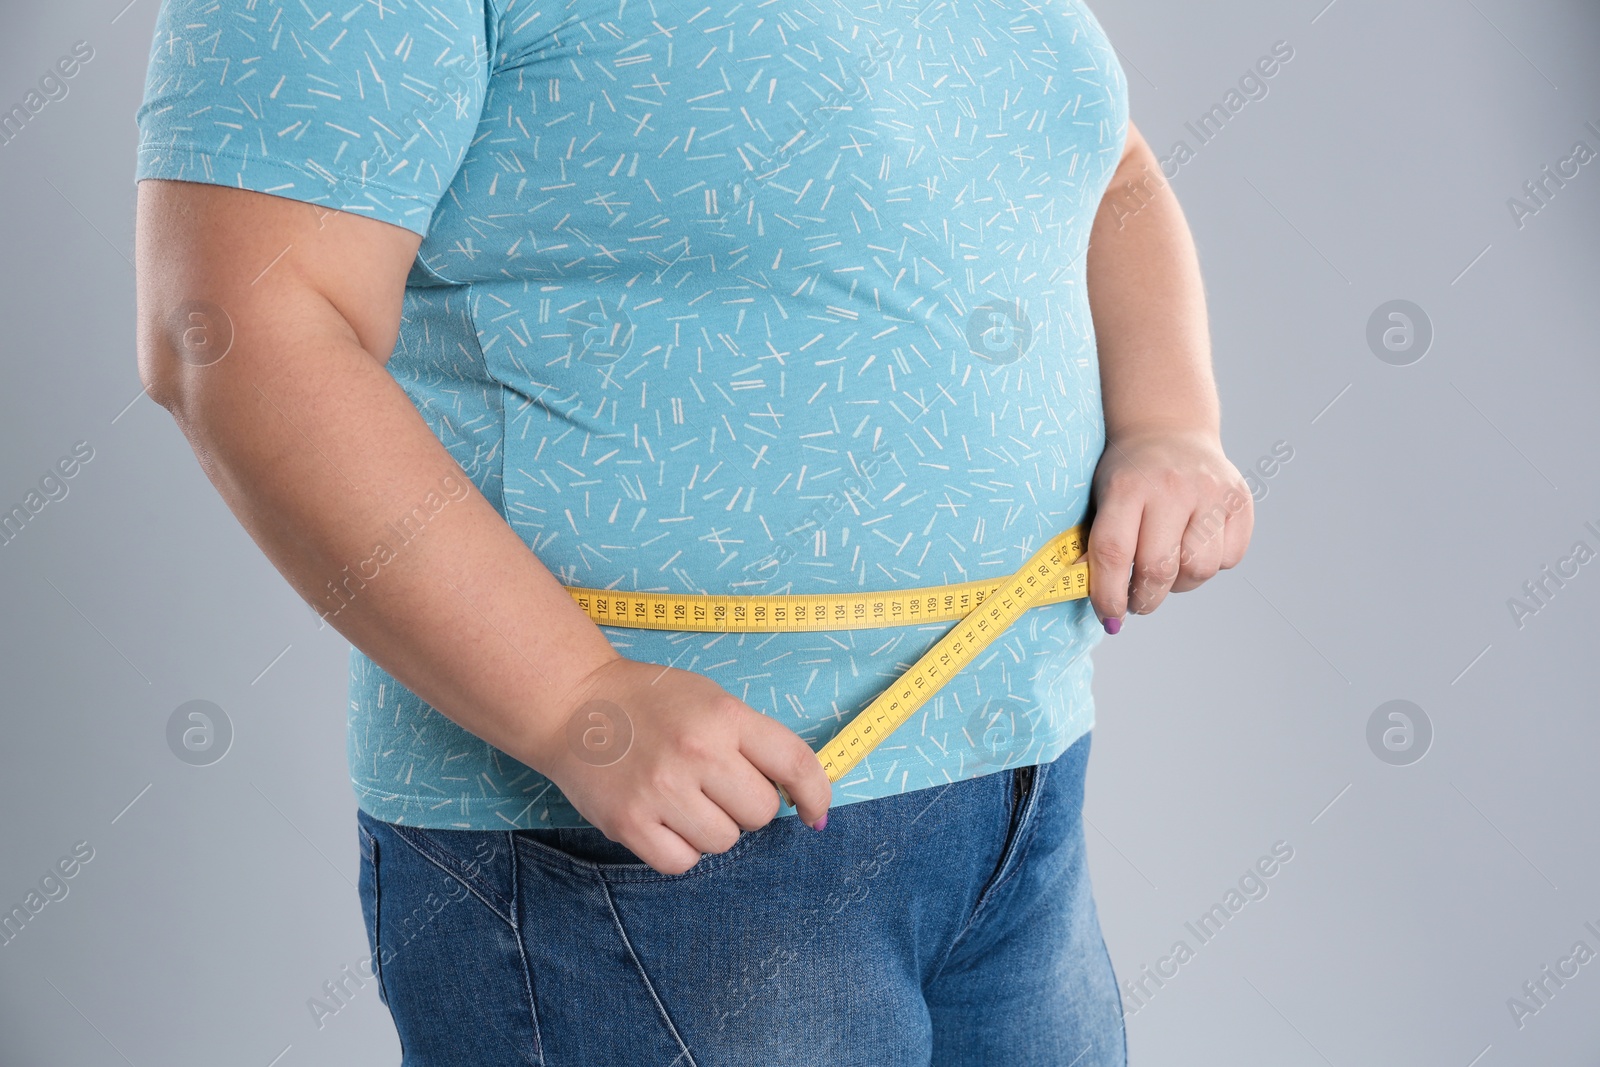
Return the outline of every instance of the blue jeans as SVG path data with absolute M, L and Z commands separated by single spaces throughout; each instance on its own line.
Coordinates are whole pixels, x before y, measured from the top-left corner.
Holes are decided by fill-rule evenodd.
M 790 817 L 778 818 L 680 875 L 662 875 L 594 828 L 491 831 L 423 829 L 381 822 L 360 811 L 361 901 L 380 995 L 395 1021 L 406 1067 L 612 1067 L 966 1067 L 1123 1067 L 1127 1058 L 1121 1000 L 1092 899 L 1080 814 L 1090 739 L 1087 734 L 1053 762 L 838 807 L 821 833 Z

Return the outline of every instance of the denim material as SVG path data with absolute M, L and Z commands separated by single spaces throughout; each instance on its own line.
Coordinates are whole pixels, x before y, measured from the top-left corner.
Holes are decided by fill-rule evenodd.
M 407 1067 L 524 1064 L 540 1067 L 867 1067 L 1109 1067 L 1126 1064 L 1123 1009 L 1091 893 L 1080 815 L 1090 734 L 1051 762 L 844 806 L 819 834 L 794 819 L 777 819 L 679 875 L 662 875 L 594 828 L 489 831 L 428 829 L 382 822 L 360 810 L 361 899 L 381 995 L 395 1022 Z

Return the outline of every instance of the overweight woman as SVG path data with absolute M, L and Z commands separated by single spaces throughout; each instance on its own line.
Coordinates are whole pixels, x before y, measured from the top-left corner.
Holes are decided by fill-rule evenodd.
M 330 6 L 286 0 L 165 0 L 137 116 L 139 370 L 240 522 L 322 622 L 349 639 L 348 744 L 371 967 L 409 1065 L 1107 1066 L 1126 1062 L 1121 1002 L 1090 890 L 1080 815 L 1093 718 L 1090 650 L 1122 624 L 1240 561 L 1252 528 L 1250 493 L 1222 450 L 1198 260 L 1183 215 L 1128 114 L 1124 71 L 1085 3 L 794 0 L 709 6 L 633 0 L 386 0 Z M 1086 528 L 1088 593 L 1028 607 L 836 781 L 818 753 L 953 627 L 948 618 L 829 628 L 644 626 L 595 614 L 597 598 L 637 593 L 738 612 L 741 597 L 848 597 L 1002 584 L 1060 534 Z

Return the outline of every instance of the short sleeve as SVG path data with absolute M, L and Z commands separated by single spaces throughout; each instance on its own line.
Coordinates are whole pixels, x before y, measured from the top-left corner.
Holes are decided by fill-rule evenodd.
M 357 213 L 426 234 L 435 208 L 449 186 L 479 125 L 494 48 L 491 0 L 162 0 L 153 37 L 142 103 L 136 115 L 139 142 L 135 181 L 156 177 L 231 186 Z

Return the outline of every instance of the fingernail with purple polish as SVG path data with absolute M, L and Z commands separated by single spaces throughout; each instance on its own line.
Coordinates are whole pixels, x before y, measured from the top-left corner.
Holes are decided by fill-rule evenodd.
M 815 831 L 822 831 L 826 826 L 828 817 L 825 812 L 812 827 Z
M 1108 617 L 1103 620 L 1103 625 L 1106 633 L 1113 635 L 1117 634 L 1121 627 L 1121 619 L 1117 617 Z

